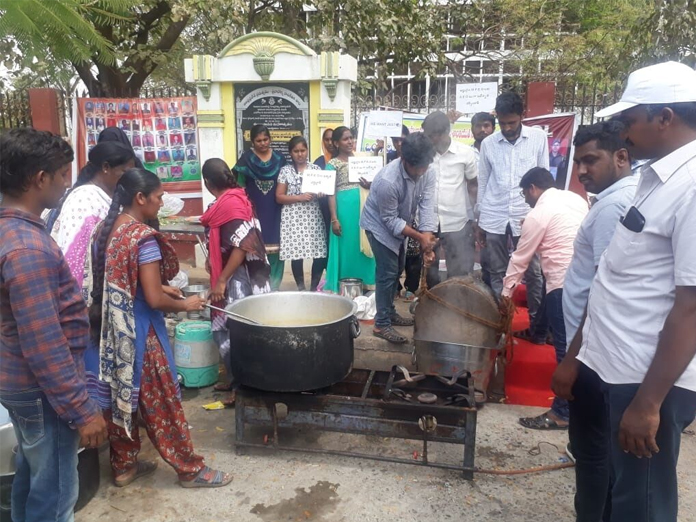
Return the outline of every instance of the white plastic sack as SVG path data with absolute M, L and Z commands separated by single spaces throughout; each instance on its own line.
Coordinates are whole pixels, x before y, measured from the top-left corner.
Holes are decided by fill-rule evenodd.
M 181 289 L 189 285 L 189 279 L 187 273 L 183 271 L 179 271 L 173 279 L 169 282 L 169 286 Z
M 376 314 L 376 302 L 375 293 L 373 292 L 368 296 L 357 296 L 354 300 L 357 306 L 357 311 L 355 315 L 360 320 L 371 320 L 375 318 Z
M 158 218 L 163 218 L 172 216 L 176 215 L 183 210 L 184 206 L 184 201 L 180 198 L 172 195 L 165 192 L 163 195 L 163 205 L 160 209 L 158 213 Z

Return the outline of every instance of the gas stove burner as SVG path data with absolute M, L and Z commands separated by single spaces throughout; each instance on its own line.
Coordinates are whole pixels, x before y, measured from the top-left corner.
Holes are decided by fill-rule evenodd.
M 424 393 L 420 393 L 417 397 L 418 402 L 422 403 L 423 404 L 433 404 L 437 402 L 438 398 L 436 394 L 428 392 L 422 392 Z
M 238 390 L 236 398 L 236 434 L 235 441 L 238 453 L 249 447 L 270 450 L 285 450 L 367 458 L 383 461 L 429 466 L 460 471 L 465 479 L 473 479 L 475 467 L 476 411 L 470 373 L 453 378 L 415 373 L 395 366 L 391 372 L 364 370 L 354 370 L 343 380 L 326 389 L 309 393 L 268 392 L 243 386 Z M 284 442 L 281 429 L 332 431 L 351 434 L 422 441 L 423 449 L 420 458 L 389 457 L 376 448 L 374 452 L 337 451 L 325 448 L 308 448 Z M 463 459 L 456 465 L 432 460 L 427 449 L 432 442 L 464 445 Z M 272 435 L 272 444 L 257 442 L 245 426 L 259 426 Z M 285 405 L 279 412 L 279 403 Z

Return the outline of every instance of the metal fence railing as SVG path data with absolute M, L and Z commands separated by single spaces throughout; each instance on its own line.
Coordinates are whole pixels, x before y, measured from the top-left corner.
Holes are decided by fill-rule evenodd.
M 430 113 L 438 110 L 448 113 L 456 109 L 456 95 L 452 93 L 435 95 L 419 94 L 411 95 L 388 92 L 381 94 L 375 92 L 365 95 L 359 93 L 356 88 L 353 93 L 351 104 L 351 126 L 356 127 L 362 113 L 378 109 L 393 109 L 416 113 Z M 620 97 L 622 90 L 622 84 L 618 83 L 611 85 L 581 85 L 569 82 L 557 82 L 556 87 L 556 97 L 554 105 L 554 112 L 577 112 L 579 119 L 579 124 L 588 124 L 596 122 L 596 112 L 603 108 L 616 102 Z M 516 91 L 524 98 L 525 83 L 517 86 Z M 507 84 L 502 84 L 501 92 L 512 87 Z
M 619 100 L 622 92 L 622 85 L 618 83 L 614 85 L 607 86 L 566 84 L 562 83 L 557 85 L 556 90 L 556 98 L 555 107 L 558 112 L 575 112 L 578 116 L 580 125 L 595 123 L 597 120 L 596 113 L 603 108 L 608 106 Z
M 21 91 L 0 91 L 0 131 L 18 127 L 31 126 L 32 122 L 28 94 L 26 90 Z

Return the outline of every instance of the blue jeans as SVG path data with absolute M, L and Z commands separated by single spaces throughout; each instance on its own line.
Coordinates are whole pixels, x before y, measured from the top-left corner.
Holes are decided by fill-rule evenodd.
M 548 323 L 552 331 L 557 363 L 561 362 L 565 356 L 566 352 L 566 338 L 562 303 L 563 289 L 556 289 L 545 295 L 544 300 L 544 309 Z M 569 417 L 568 401 L 555 396 L 551 409 L 559 417 L 564 421 L 568 421 Z
M 660 407 L 660 422 L 655 441 L 661 451 L 650 458 L 638 458 L 629 453 L 624 453 L 619 444 L 618 434 L 621 420 L 625 411 L 634 398 L 639 387 L 638 384 L 615 385 L 603 383 L 603 388 L 606 402 L 608 406 L 608 426 L 610 441 L 610 455 L 613 483 L 611 494 L 611 522 L 677 522 L 678 500 L 677 467 L 682 431 L 687 428 L 696 416 L 696 392 L 673 386 Z
M 366 232 L 372 249 L 376 264 L 375 283 L 376 306 L 375 327 L 382 329 L 391 327 L 391 317 L 397 314 L 394 305 L 394 300 L 397 288 L 397 278 L 403 268 L 405 258 L 403 242 L 398 255 L 380 242 L 370 232 Z
M 12 488 L 12 522 L 74 522 L 74 507 L 78 498 L 79 488 L 77 467 L 78 463 L 79 433 L 58 417 L 45 396 L 38 388 L 21 392 L 0 392 L 0 402 L 9 412 L 18 442 L 18 449 L 16 457 L 16 471 Z

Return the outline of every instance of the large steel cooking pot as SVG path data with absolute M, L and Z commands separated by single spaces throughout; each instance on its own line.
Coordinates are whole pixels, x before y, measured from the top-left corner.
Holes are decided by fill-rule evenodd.
M 496 358 L 504 342 L 497 329 L 459 313 L 458 310 L 464 311 L 489 323 L 500 323 L 500 314 L 491 290 L 481 281 L 470 276 L 452 278 L 434 287 L 413 306 L 415 318 L 413 359 L 419 372 L 452 376 L 462 370 L 467 370 L 472 374 L 477 389 L 486 391 Z
M 227 310 L 262 323 L 258 326 L 229 316 L 227 323 L 231 342 L 231 360 L 233 375 L 240 384 L 268 391 L 289 392 L 309 391 L 329 386 L 343 379 L 352 369 L 355 338 L 360 334 L 359 324 L 354 315 L 357 307 L 353 302 L 341 296 L 306 292 L 275 292 L 245 298 L 227 306 Z

